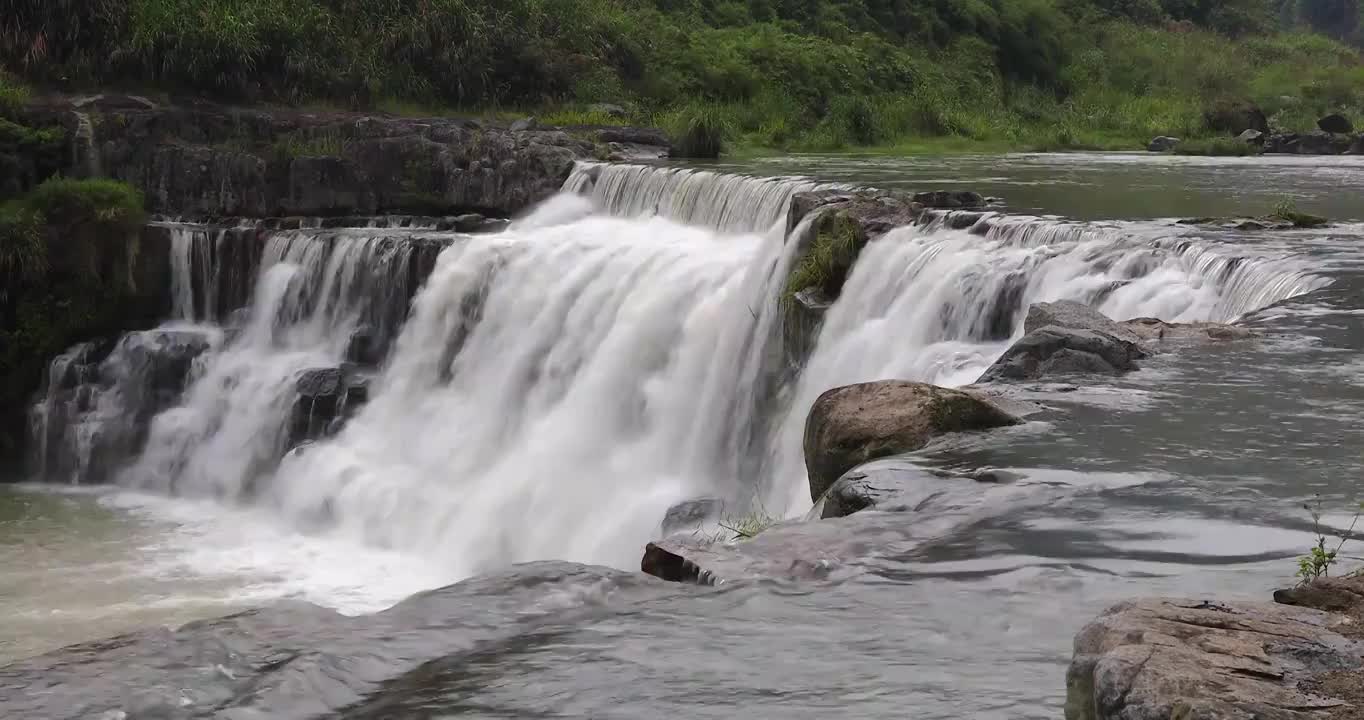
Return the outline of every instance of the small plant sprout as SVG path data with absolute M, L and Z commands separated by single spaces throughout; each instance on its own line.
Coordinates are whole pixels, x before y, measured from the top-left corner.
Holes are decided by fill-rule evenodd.
M 1312 517 L 1316 542 L 1309 552 L 1298 560 L 1299 567 L 1297 575 L 1304 585 L 1323 577 L 1329 577 L 1332 566 L 1336 563 L 1345 544 L 1350 540 L 1364 510 L 1364 502 L 1356 512 L 1349 527 L 1339 538 L 1333 549 L 1328 549 L 1328 537 L 1322 525 L 1322 502 L 1319 494 L 1312 503 L 1306 503 L 1303 507 Z

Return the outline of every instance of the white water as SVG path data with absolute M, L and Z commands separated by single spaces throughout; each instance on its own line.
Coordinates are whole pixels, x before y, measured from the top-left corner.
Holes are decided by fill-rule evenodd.
M 553 226 L 477 238 L 446 251 L 423 291 L 373 401 L 335 441 L 290 457 L 273 479 L 271 503 L 292 518 L 329 517 L 344 536 L 427 555 L 462 577 L 506 563 L 556 557 L 629 566 L 670 505 L 700 494 L 740 495 L 747 481 L 740 472 L 764 360 L 764 343 L 776 319 L 772 292 L 787 272 L 781 235 L 722 235 L 656 218 L 641 220 L 593 217 Z M 468 299 L 481 297 L 478 324 L 468 328 Z M 453 338 L 463 343 L 456 355 L 449 346 Z
M 1285 258 L 1248 258 L 1179 237 L 1149 242 L 1133 236 L 1136 227 L 1090 228 L 1024 218 L 1007 218 L 993 223 L 985 234 L 936 226 L 899 228 L 866 246 L 836 303 L 828 313 L 815 348 L 801 374 L 774 447 L 772 463 L 775 482 L 768 504 L 797 514 L 811 506 L 801 448 L 805 418 L 817 397 L 829 388 L 884 379 L 916 380 L 950 387 L 973 383 L 1021 332 L 1027 309 L 1031 303 L 1068 300 L 1092 304 L 1112 318 L 1158 317 L 1173 322 L 1230 321 L 1250 311 L 1328 284 L 1301 262 Z M 1013 333 L 993 338 L 989 329 L 1002 309 Z
M 580 164 L 563 186 L 566 192 L 588 194 L 602 212 L 619 217 L 663 216 L 688 224 L 730 232 L 766 231 L 785 222 L 791 199 L 796 193 L 840 187 L 801 179 L 767 178 L 642 165 L 602 165 Z
M 145 453 L 122 475 L 125 486 L 251 506 L 305 532 L 427 559 L 449 580 L 515 561 L 558 558 L 633 567 L 670 503 L 714 493 L 743 504 L 761 489 L 766 511 L 796 514 L 809 506 L 798 433 L 813 397 L 838 384 L 894 377 L 953 385 L 971 382 L 1006 346 L 1029 302 L 1065 298 L 1095 302 L 1110 315 L 1223 320 L 1322 284 L 1293 260 L 1232 258 L 1245 249 L 1205 247 L 1178 237 L 1155 240 L 1150 228 L 1069 226 L 1049 221 L 1007 219 L 983 235 L 937 227 L 900 229 L 868 247 L 826 324 L 771 438 L 762 433 L 770 410 L 767 381 L 780 374 L 778 299 L 793 257 L 783 224 L 792 194 L 811 185 L 689 171 L 614 166 L 580 169 L 565 187 L 583 193 L 557 196 L 501 234 L 462 238 L 442 253 L 373 388 L 373 399 L 338 436 L 290 454 L 276 469 L 299 371 L 336 365 L 366 308 L 400 301 L 387 289 L 405 246 L 356 231 L 324 239 L 308 231 L 277 233 L 266 246 L 247 326 L 206 364 L 180 406 L 157 417 Z M 203 280 L 176 285 L 177 316 L 191 314 Z M 196 243 L 178 243 L 176 271 L 197 271 Z

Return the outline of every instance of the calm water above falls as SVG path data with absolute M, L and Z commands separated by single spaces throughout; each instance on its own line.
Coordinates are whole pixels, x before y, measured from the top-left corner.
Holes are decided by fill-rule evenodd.
M 1088 299 L 1112 314 L 1244 320 L 1271 333 L 1267 341 L 1165 354 L 1123 380 L 1084 378 L 1071 393 L 1046 384 L 1018 391 L 1047 408 L 1018 430 L 949 442 L 886 467 L 1004 468 L 1020 478 L 1005 485 L 927 484 L 917 513 L 863 515 L 798 530 L 840 551 L 846 563 L 826 581 L 748 580 L 708 589 L 664 585 L 629 574 L 558 563 L 505 568 L 508 562 L 566 559 L 631 569 L 663 506 L 692 493 L 732 491 L 761 475 L 765 506 L 801 513 L 799 463 L 787 439 L 801 412 L 776 413 L 770 440 L 744 433 L 765 411 L 747 402 L 763 364 L 752 339 L 771 332 L 760 302 L 786 260 L 759 222 L 697 208 L 711 190 L 683 181 L 689 200 L 670 209 L 692 223 L 727 228 L 720 234 L 663 221 L 608 217 L 566 200 L 502 237 L 473 240 L 445 252 L 405 327 L 372 402 L 340 436 L 294 459 L 243 495 L 237 465 L 213 462 L 215 443 L 165 444 L 138 464 L 178 457 L 197 471 L 186 483 L 125 476 L 140 492 L 25 488 L 0 491 L 0 656 L 11 659 L 130 628 L 212 616 L 281 598 L 302 599 L 357 616 L 344 621 L 301 607 L 283 619 L 244 619 L 269 648 L 242 641 L 218 651 L 230 628 L 211 624 L 93 668 L 20 663 L 0 671 L 0 716 L 75 717 L 82 701 L 118 696 L 130 718 L 156 705 L 127 689 L 181 682 L 185 717 L 230 701 L 270 717 L 732 717 L 736 712 L 764 717 L 1058 718 L 1073 632 L 1108 604 L 1133 595 L 1210 593 L 1259 597 L 1290 579 L 1311 527 L 1300 504 L 1317 493 L 1328 510 L 1346 510 L 1364 478 L 1364 224 L 1263 236 L 1175 228 L 1152 217 L 1263 212 L 1288 195 L 1303 209 L 1364 219 L 1364 163 L 1180 161 L 1144 157 L 1035 156 L 933 162 L 793 157 L 726 170 L 799 173 L 820 181 L 923 188 L 953 184 L 1004 196 L 1014 210 L 1107 221 L 985 237 L 900 234 L 867 251 L 793 395 L 797 405 L 822 386 L 894 375 L 954 384 L 969 382 L 1007 343 L 968 332 L 1005 277 L 1025 277 L 1025 300 Z M 244 339 L 221 354 L 250 378 L 288 377 L 304 355 L 340 352 L 303 317 L 286 354 Z M 453 383 L 441 378 L 450 313 L 474 289 L 483 297 L 478 324 L 460 338 Z M 34 677 L 77 678 L 82 689 L 54 699 L 15 692 Z M 475 573 L 491 575 L 372 616 L 357 615 Z M 656 207 L 670 185 L 655 177 L 651 201 L 601 199 L 627 215 Z M 241 678 L 298 651 L 246 694 L 210 667 Z M 785 203 L 780 187 L 745 188 L 737 179 L 727 190 Z M 1116 293 L 1096 294 L 1119 271 L 1131 280 Z

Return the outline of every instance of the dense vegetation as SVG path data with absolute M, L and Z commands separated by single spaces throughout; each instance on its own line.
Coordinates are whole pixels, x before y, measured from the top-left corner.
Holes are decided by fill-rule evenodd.
M 1001 145 L 1071 146 L 1125 144 L 1157 134 L 1206 135 L 1203 113 L 1210 102 L 1227 97 L 1257 101 L 1281 123 L 1305 129 L 1318 113 L 1364 107 L 1364 71 L 1358 51 L 1338 41 L 1360 41 L 1360 0 L 510 0 L 9 0 L 18 9 L 0 21 L 0 57 L 9 69 L 41 85 L 109 86 L 201 93 L 241 101 L 311 103 L 404 110 L 560 109 L 551 120 L 589 122 L 606 119 L 585 109 L 600 101 L 625 105 L 638 121 L 654 121 L 692 131 L 696 117 L 708 125 L 693 138 L 705 145 L 720 134 L 771 147 L 833 148 L 849 145 L 885 145 L 920 137 L 956 137 Z
M 21 195 L 0 203 L 0 460 L 12 461 L 25 433 L 24 416 L 34 390 L 40 383 L 48 360 L 78 341 L 115 334 L 130 325 L 154 323 L 163 303 L 154 292 L 140 292 L 133 271 L 140 231 L 145 219 L 142 195 L 124 184 L 107 180 L 71 180 L 54 177 Z

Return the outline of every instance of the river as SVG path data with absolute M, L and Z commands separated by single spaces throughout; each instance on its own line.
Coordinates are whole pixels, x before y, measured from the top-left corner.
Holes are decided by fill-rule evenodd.
M 1313 533 L 1305 503 L 1320 505 L 1330 526 L 1348 527 L 1364 473 L 1364 162 L 1357 158 L 1189 158 L 1078 154 L 911 159 L 803 155 L 703 166 L 729 175 L 660 176 L 654 168 L 596 178 L 595 207 L 578 196 L 556 198 L 499 236 L 454 237 L 416 298 L 366 406 L 339 432 L 263 472 L 252 459 L 278 445 L 287 409 L 276 400 L 300 369 L 336 362 L 376 292 L 362 277 L 387 267 L 394 243 L 349 230 L 322 256 L 306 231 L 268 244 L 246 327 L 208 352 L 182 405 L 158 416 L 145 450 L 118 471 L 115 485 L 0 485 L 0 662 L 0 716 L 62 718 L 115 709 L 134 717 L 668 717 L 1059 718 L 1073 634 L 1108 605 L 1133 596 L 1160 594 L 1258 598 L 1290 582 Z M 951 385 L 970 383 L 1009 343 L 963 331 L 1008 276 L 1028 279 L 1016 311 L 1037 300 L 1099 298 L 1110 315 L 1240 321 L 1267 334 L 1262 341 L 1198 347 L 1156 357 L 1131 376 L 1023 386 L 1017 394 L 1044 407 L 1021 428 L 942 444 L 886 467 L 1005 470 L 1012 482 L 931 492 L 915 513 L 876 513 L 784 529 L 841 548 L 839 568 L 818 582 L 776 574 L 704 587 L 665 584 L 632 572 L 668 505 L 703 494 L 755 498 L 767 512 L 795 519 L 809 508 L 796 435 L 812 396 L 832 385 L 894 376 Z M 965 188 L 1000 197 L 1025 219 L 992 237 L 899 231 L 867 249 L 783 410 L 752 401 L 768 360 L 752 340 L 772 334 L 774 294 L 789 263 L 776 228 L 791 193 L 822 182 L 903 189 Z M 1170 217 L 1266 214 L 1284 199 L 1340 222 L 1325 229 L 1266 233 L 1176 226 Z M 41 659 L 25 657 L 139 628 L 171 626 L 275 603 L 272 610 Z M 189 298 L 175 322 L 210 335 L 221 331 Z M 1128 268 L 1129 283 L 1101 297 L 1115 267 Z M 73 688 L 52 696 L 34 689 L 49 681 Z M 801 175 L 783 185 L 744 178 Z

